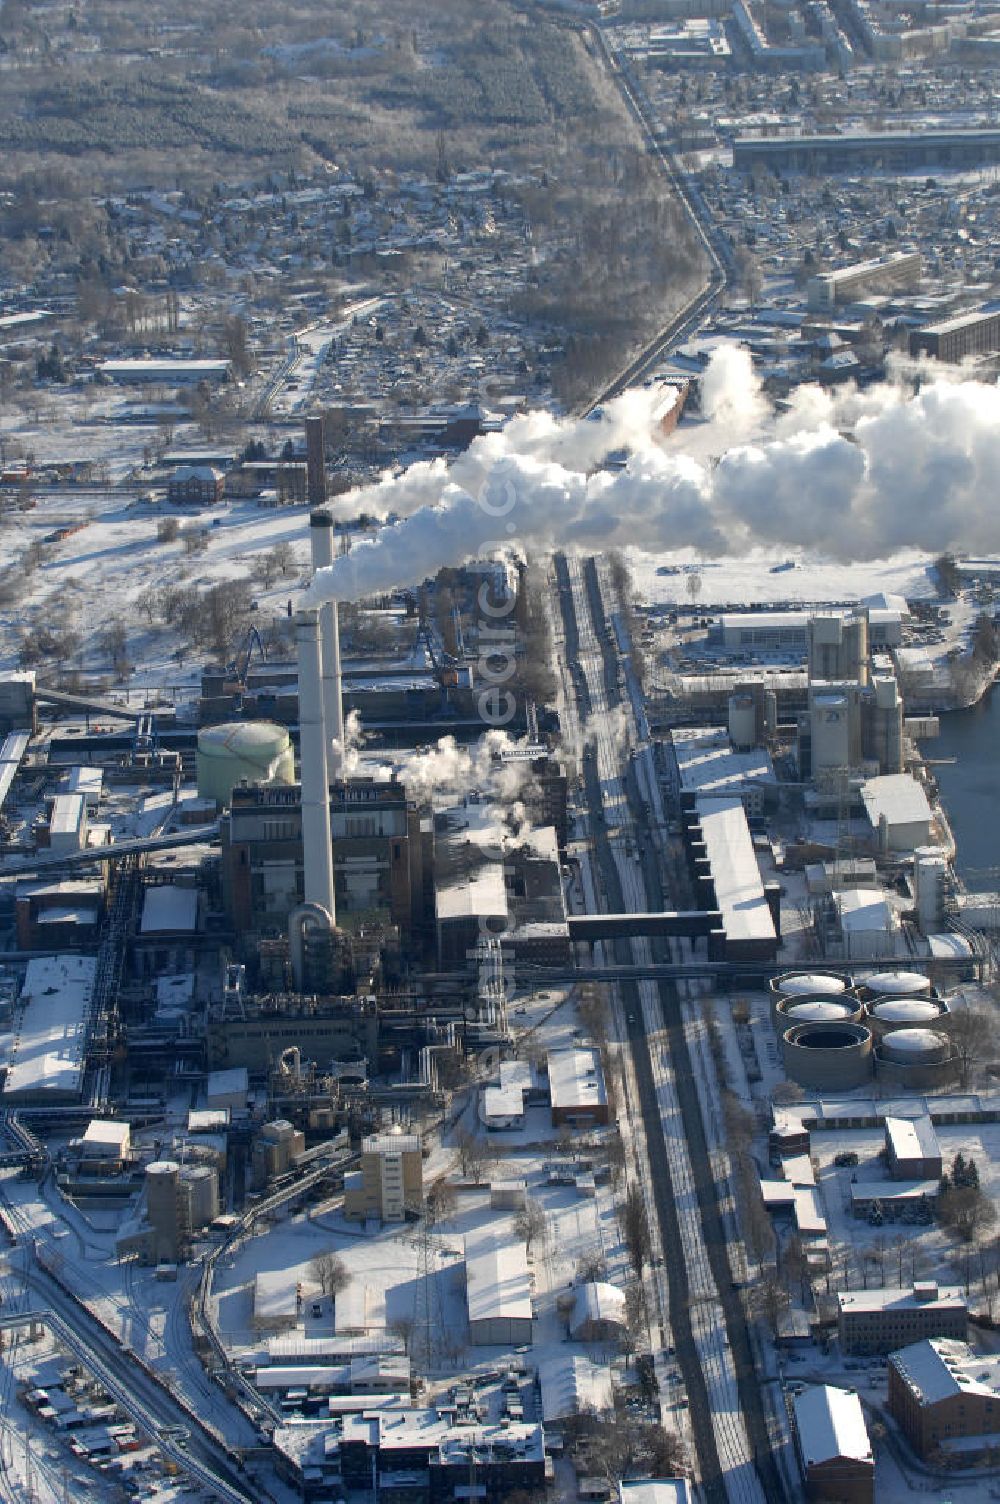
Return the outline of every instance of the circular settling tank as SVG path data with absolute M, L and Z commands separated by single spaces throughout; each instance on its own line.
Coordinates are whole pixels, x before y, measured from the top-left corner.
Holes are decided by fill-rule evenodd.
M 860 1005 L 848 997 L 819 996 L 807 998 L 783 998 L 778 1002 L 776 1011 L 778 1019 L 785 1019 L 789 1025 L 793 1023 L 823 1023 L 853 1021 L 860 1017 Z
M 876 973 L 859 981 L 859 990 L 872 997 L 912 996 L 922 996 L 931 993 L 931 984 L 929 978 L 920 973 L 900 971 Z
M 946 1012 L 946 1005 L 938 999 L 926 998 L 895 998 L 885 1001 L 869 1003 L 867 1010 L 868 1021 L 879 1038 L 892 1031 L 907 1031 L 923 1029 L 933 1029 L 943 1018 Z
M 782 1037 L 782 1050 L 784 1067 L 789 1078 L 801 1086 L 827 1090 L 849 1089 L 869 1081 L 872 1068 L 872 1033 L 863 1023 L 824 1021 L 791 1024 Z

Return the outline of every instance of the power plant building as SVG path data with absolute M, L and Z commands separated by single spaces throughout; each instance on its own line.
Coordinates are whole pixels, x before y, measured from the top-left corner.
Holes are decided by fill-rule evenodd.
M 334 783 L 329 792 L 330 823 L 337 913 L 343 918 L 354 913 L 379 914 L 408 934 L 421 922 L 423 898 L 422 852 L 418 812 L 407 799 L 405 787 L 394 779 L 385 782 L 363 777 Z M 222 876 L 225 907 L 236 929 L 243 933 L 285 928 L 291 913 L 305 896 L 301 785 L 259 784 L 233 788 L 231 807 L 222 822 Z

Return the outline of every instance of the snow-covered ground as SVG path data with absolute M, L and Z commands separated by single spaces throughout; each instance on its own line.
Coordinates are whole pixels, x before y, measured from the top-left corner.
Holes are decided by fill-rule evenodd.
M 896 593 L 913 599 L 935 595 L 934 585 L 928 574 L 931 558 L 913 551 L 888 559 L 848 564 L 791 552 L 776 561 L 775 550 L 757 549 L 744 556 L 720 559 L 705 559 L 689 548 L 669 554 L 653 554 L 631 548 L 628 558 L 638 600 L 648 604 L 671 603 L 688 608 L 693 601 L 687 585 L 690 574 L 696 573 L 701 581 L 696 600 L 699 607 L 797 603 L 851 602 L 879 592 Z M 773 572 L 775 564 L 789 559 L 796 567 Z M 676 568 L 679 573 L 661 574 L 662 568 Z

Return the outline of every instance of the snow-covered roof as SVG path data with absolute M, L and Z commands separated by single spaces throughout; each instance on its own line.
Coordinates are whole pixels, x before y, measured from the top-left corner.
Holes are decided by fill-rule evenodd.
M 572 1111 L 580 1108 L 604 1105 L 607 1099 L 600 1053 L 597 1048 L 573 1048 L 550 1051 L 547 1056 L 551 1108 Z
M 62 1096 L 78 1095 L 81 1090 L 88 1015 L 97 963 L 93 956 L 64 955 L 36 957 L 29 961 L 20 1000 L 22 1010 L 19 1014 L 11 1059 L 3 1089 L 5 1099 L 55 1092 Z
M 892 929 L 892 911 L 886 899 L 878 890 L 859 888 L 848 888 L 833 894 L 842 930 L 850 933 L 884 932 Z
M 698 798 L 697 813 L 715 888 L 716 896 L 728 941 L 774 941 L 776 937 L 742 801 L 737 796 L 723 798 Z
M 548 1423 L 586 1412 L 610 1410 L 613 1405 L 613 1392 L 610 1366 L 596 1364 L 584 1356 L 560 1353 L 540 1361 L 538 1373 L 542 1397 L 543 1422 Z
M 887 1145 L 893 1157 L 899 1160 L 940 1157 L 941 1148 L 929 1114 L 916 1118 L 886 1117 L 885 1124 Z
M 146 888 L 140 927 L 141 934 L 168 932 L 193 932 L 197 926 L 198 902 L 198 890 L 192 887 L 183 887 L 176 884 L 162 884 Z
M 497 1244 L 491 1235 L 473 1242 L 466 1238 L 465 1247 L 468 1317 L 470 1322 L 498 1319 L 527 1320 L 532 1319 L 531 1284 L 525 1243 L 518 1240 Z
M 890 1310 L 925 1310 L 966 1309 L 968 1303 L 960 1287 L 943 1287 L 930 1282 L 909 1288 L 897 1287 L 881 1287 L 859 1290 L 838 1292 L 837 1298 L 839 1311 L 845 1314 L 858 1311 L 875 1312 Z
M 861 795 L 871 824 L 876 828 L 883 814 L 889 826 L 899 826 L 915 823 L 931 823 L 932 813 L 926 795 L 922 787 L 909 773 L 881 775 L 867 780 L 861 785 Z
M 873 1464 L 873 1457 L 859 1396 L 853 1391 L 842 1390 L 826 1384 L 810 1388 L 795 1396 L 793 1409 L 805 1468 L 840 1459 Z
M 932 1405 L 961 1394 L 972 1393 L 993 1398 L 1000 1396 L 1000 1354 L 976 1355 L 967 1343 L 954 1339 L 930 1338 L 912 1344 L 892 1354 L 889 1360 L 921 1406 Z
M 693 1497 L 688 1479 L 682 1477 L 678 1478 L 620 1481 L 618 1485 L 619 1497 L 619 1504 L 691 1504 Z
M 682 790 L 687 792 L 704 793 L 739 789 L 747 784 L 774 783 L 775 776 L 769 752 L 761 748 L 738 753 L 731 745 L 728 732 L 720 728 L 693 728 L 682 730 L 675 728 L 671 734 Z
M 130 1124 L 96 1119 L 90 1122 L 83 1136 L 83 1142 L 86 1147 L 122 1154 L 128 1152 L 130 1141 Z
M 578 1288 L 570 1325 L 571 1332 L 576 1335 L 579 1330 L 589 1323 L 601 1323 L 622 1326 L 626 1325 L 626 1303 L 624 1294 L 613 1285 L 605 1281 L 593 1281 L 584 1284 Z

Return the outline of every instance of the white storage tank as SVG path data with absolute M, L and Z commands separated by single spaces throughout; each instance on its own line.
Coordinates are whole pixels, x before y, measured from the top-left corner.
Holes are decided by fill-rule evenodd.
M 833 998 L 845 996 L 850 987 L 850 977 L 842 973 L 820 973 L 790 972 L 772 978 L 769 985 L 772 1024 L 777 1027 L 778 1019 L 777 1009 L 782 1000 L 813 999 L 827 997 Z
M 228 723 L 202 728 L 197 735 L 197 789 L 199 798 L 213 799 L 219 805 L 226 805 L 239 782 L 291 784 L 295 781 L 294 754 L 288 730 L 271 722 L 249 721 Z
M 730 739 L 735 749 L 742 752 L 751 749 L 757 744 L 757 715 L 754 697 L 745 693 L 733 693 L 728 699 L 728 727 Z
M 855 1021 L 861 1018 L 861 1006 L 855 999 L 848 997 L 819 996 L 810 998 L 786 998 L 779 1001 L 776 1008 L 777 1026 L 782 1028 L 781 1019 L 785 1020 L 786 1026 L 796 1023 L 817 1023 Z
M 876 1065 L 878 1078 L 893 1088 L 925 1090 L 946 1085 L 955 1075 L 957 1063 L 948 1036 L 939 1029 L 896 1029 L 883 1036 L 876 1053 Z
M 782 1051 L 784 1068 L 789 1078 L 801 1086 L 821 1090 L 844 1090 L 865 1084 L 872 1077 L 872 1033 L 863 1023 L 845 1022 L 802 1023 L 794 1024 L 782 1035 Z
M 892 997 L 917 997 L 931 994 L 932 989 L 930 979 L 923 974 L 905 971 L 894 971 L 873 974 L 862 979 L 857 984 L 859 995 L 874 1000 Z
M 923 1029 L 932 1029 L 942 1023 L 948 1011 L 947 1006 L 942 1000 L 928 997 L 915 998 L 894 998 L 868 1003 L 867 1008 L 868 1021 L 878 1039 L 893 1031 Z

